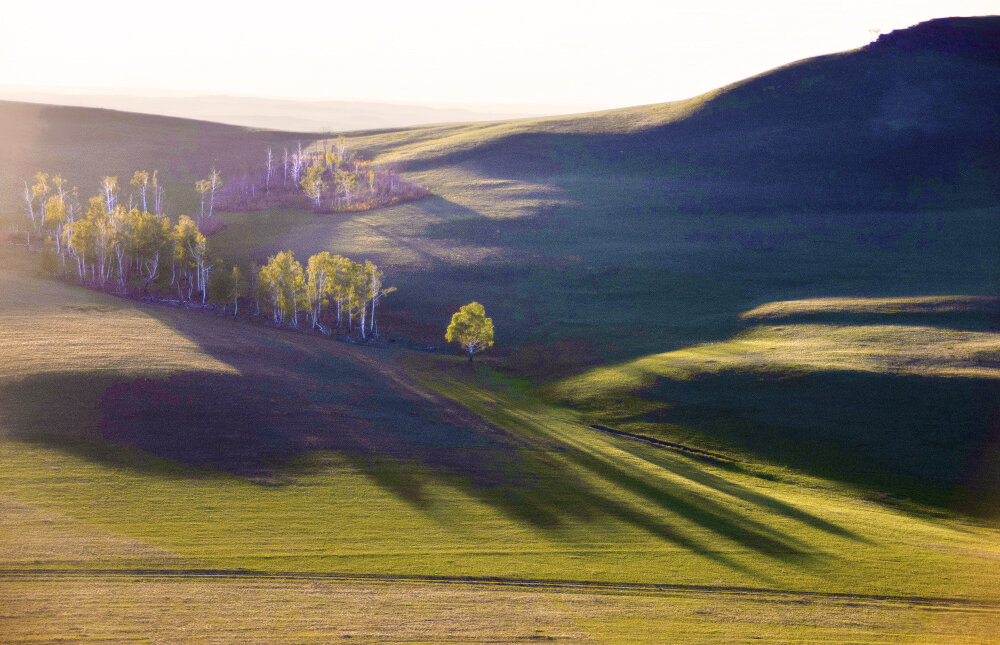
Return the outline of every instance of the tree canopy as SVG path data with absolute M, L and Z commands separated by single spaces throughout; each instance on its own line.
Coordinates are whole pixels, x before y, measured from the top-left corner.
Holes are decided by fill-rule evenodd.
M 461 307 L 452 317 L 445 336 L 447 342 L 458 342 L 467 353 L 471 362 L 474 355 L 494 345 L 494 329 L 492 319 L 485 316 L 484 306 L 477 302 L 473 302 Z

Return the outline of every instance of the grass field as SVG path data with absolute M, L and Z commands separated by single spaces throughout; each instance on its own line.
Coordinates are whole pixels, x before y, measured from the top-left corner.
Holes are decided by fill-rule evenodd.
M 727 341 L 708 343 L 600 368 L 545 386 L 547 396 L 587 411 L 593 422 L 608 423 L 627 430 L 763 456 L 828 477 L 844 479 L 888 493 L 910 496 L 939 506 L 962 507 L 988 517 L 996 517 L 1000 475 L 995 466 L 999 438 L 994 420 L 1000 405 L 1000 335 L 995 330 L 995 298 L 952 296 L 948 297 L 823 299 L 769 303 L 740 315 L 744 321 L 769 323 L 750 327 Z

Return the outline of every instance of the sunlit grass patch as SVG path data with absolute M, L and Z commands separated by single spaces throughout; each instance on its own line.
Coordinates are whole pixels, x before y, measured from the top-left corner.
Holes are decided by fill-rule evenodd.
M 847 326 L 804 324 L 800 325 L 754 327 L 724 342 L 710 343 L 638 359 L 616 366 L 596 368 L 580 376 L 569 378 L 550 387 L 557 396 L 571 400 L 599 398 L 616 393 L 633 392 L 652 385 L 657 378 L 689 380 L 709 375 L 731 372 L 776 376 L 819 371 L 855 371 L 872 373 L 948 377 L 1000 378 L 1000 333 L 972 332 L 917 326 L 889 325 L 859 325 Z
M 987 296 L 961 296 L 943 295 L 937 296 L 871 298 L 819 298 L 774 302 L 764 304 L 741 314 L 740 319 L 749 321 L 778 319 L 794 316 L 820 314 L 895 314 L 960 313 L 977 312 L 996 313 L 1000 308 L 1000 299 Z
M 519 135 L 544 133 L 559 134 L 621 134 L 641 131 L 683 119 L 693 114 L 719 92 L 713 91 L 691 99 L 666 103 L 617 109 L 587 114 L 513 120 L 511 121 L 427 126 L 396 131 L 355 133 L 348 138 L 349 145 L 375 154 L 376 162 L 420 161 L 461 153 L 479 147 L 491 145 L 505 138 Z M 330 147 L 331 140 L 314 143 L 317 148 Z

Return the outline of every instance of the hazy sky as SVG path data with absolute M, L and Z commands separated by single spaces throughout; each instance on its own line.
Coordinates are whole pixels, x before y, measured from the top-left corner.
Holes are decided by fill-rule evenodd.
M 685 2 L 622 0 L 585 1 L 509 0 L 494 3 L 463 1 L 292 0 L 264 2 L 141 2 L 118 0 L 32 3 L 0 2 L 0 85 L 19 85 L 190 90 L 287 97 L 389 100 L 403 102 L 456 102 L 577 104 L 590 107 L 642 104 L 684 98 L 801 58 L 858 47 L 872 40 L 874 28 L 886 32 L 934 17 L 999 13 L 997 0 L 812 0 L 748 2 L 744 0 Z

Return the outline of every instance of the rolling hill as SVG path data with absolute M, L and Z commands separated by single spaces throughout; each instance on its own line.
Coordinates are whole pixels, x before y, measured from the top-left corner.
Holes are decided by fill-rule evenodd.
M 977 55 L 917 48 L 902 36 L 890 35 L 861 50 L 803 61 L 688 101 L 573 117 L 350 134 L 349 145 L 380 162 L 396 164 L 435 194 L 430 200 L 346 219 L 287 213 L 269 216 L 234 215 L 220 240 L 234 262 L 292 247 L 300 256 L 324 249 L 369 256 L 390 267 L 400 291 L 386 306 L 415 320 L 445 320 L 456 303 L 476 297 L 497 317 L 504 346 L 534 347 L 540 357 L 525 368 L 533 373 L 580 370 L 584 364 L 676 348 L 737 333 L 739 314 L 762 303 L 824 296 L 991 295 L 995 290 L 1000 242 L 994 222 L 1000 163 L 996 104 L 1000 67 L 986 44 Z M 930 29 L 956 28 L 996 34 L 996 19 L 932 23 Z M 419 288 L 430 270 L 435 277 L 431 295 Z M 560 341 L 573 351 L 547 351 Z
M 118 176 L 125 186 L 133 171 L 159 169 L 162 183 L 167 187 L 167 205 L 171 212 L 192 212 L 197 204 L 194 181 L 205 176 L 213 163 L 226 167 L 231 172 L 242 172 L 261 156 L 267 144 L 293 146 L 299 141 L 309 141 L 312 135 L 252 130 L 248 128 L 159 116 L 121 112 L 110 110 L 0 101 L 0 138 L 4 143 L 0 156 L 0 212 L 23 212 L 23 180 L 30 180 L 34 172 L 62 173 L 72 185 L 79 185 L 82 197 L 97 193 L 100 177 L 107 175 Z
M 413 104 L 392 102 L 304 99 L 275 99 L 253 96 L 150 91 L 142 94 L 123 94 L 93 89 L 47 91 L 37 89 L 0 87 L 0 100 L 99 108 L 200 120 L 252 128 L 321 133 L 407 127 L 435 123 L 451 123 L 523 118 L 542 114 L 584 112 L 586 107 L 567 105 Z

